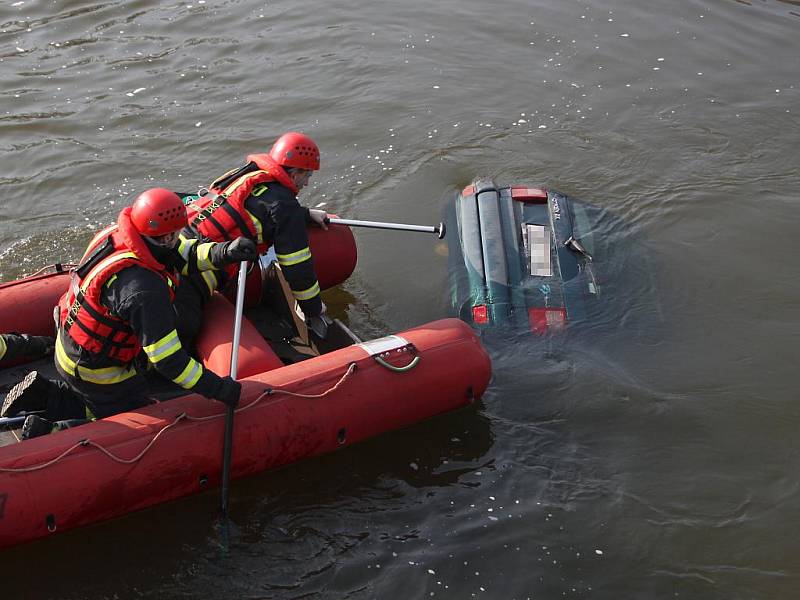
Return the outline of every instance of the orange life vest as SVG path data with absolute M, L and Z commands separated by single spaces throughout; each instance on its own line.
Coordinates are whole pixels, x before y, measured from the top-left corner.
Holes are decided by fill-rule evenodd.
M 231 171 L 216 180 L 211 186 L 208 193 L 187 206 L 189 224 L 202 238 L 218 242 L 233 240 L 241 236 L 247 237 L 256 242 L 259 254 L 265 253 L 271 244 L 271 240 L 259 239 L 257 228 L 252 217 L 245 208 L 245 202 L 257 185 L 274 181 L 288 188 L 294 193 L 298 192 L 297 187 L 283 168 L 267 154 L 253 154 L 246 157 L 247 163 L 254 162 L 258 169 L 244 174 L 230 182 L 223 188 L 216 187 L 217 183 L 222 182 L 236 171 Z
M 126 363 L 131 361 L 138 355 L 142 348 L 137 336 L 125 322 L 111 313 L 100 301 L 102 290 L 111 277 L 123 269 L 133 265 L 146 268 L 160 275 L 165 281 L 173 298 L 177 277 L 175 273 L 157 261 L 130 220 L 131 207 L 127 207 L 120 213 L 117 223 L 98 233 L 89 245 L 78 267 L 73 270 L 71 285 L 59 301 L 59 322 L 62 330 L 68 333 L 77 345 L 91 352 Z

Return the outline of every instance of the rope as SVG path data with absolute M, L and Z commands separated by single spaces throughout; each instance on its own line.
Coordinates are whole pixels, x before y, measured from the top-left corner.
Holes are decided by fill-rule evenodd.
M 155 434 L 151 440 L 139 454 L 130 459 L 124 459 L 115 455 L 99 444 L 88 439 L 84 440 L 82 445 L 95 447 L 100 451 L 116 462 L 123 464 L 132 464 L 141 459 L 144 455 L 155 443 L 160 436 L 166 431 L 179 423 L 182 419 L 187 418 L 187 413 L 181 413 L 172 422 L 165 426 Z
M 156 432 L 145 448 L 132 458 L 126 459 L 116 455 L 101 445 L 89 439 L 80 440 L 53 459 L 40 464 L 17 468 L 6 468 L 0 467 L 0 473 L 23 473 L 37 471 L 49 467 L 63 459 L 80 447 L 94 447 L 112 460 L 121 464 L 133 464 L 141 459 L 155 444 L 158 439 L 164 432 L 178 424 L 182 420 L 201 422 L 225 417 L 227 413 L 221 413 L 204 417 L 193 417 L 185 413 L 181 413 L 171 422 Z M 317 399 L 322 398 L 332 393 L 340 387 L 356 369 L 356 363 L 350 363 L 347 370 L 334 386 L 319 394 L 304 394 L 278 388 L 269 388 L 253 400 L 250 404 L 237 408 L 235 412 L 241 412 L 253 407 L 266 397 L 277 394 L 284 394 L 290 396 L 309 399 Z
M 34 273 L 27 277 L 34 277 L 45 274 L 51 273 L 59 273 L 68 271 L 77 265 L 69 263 L 57 265 L 48 265 L 40 269 Z
M 266 391 L 252 403 L 243 409 L 248 408 L 257 402 L 266 395 L 270 395 L 274 393 L 283 393 L 290 396 L 308 399 L 316 399 L 321 398 L 335 391 L 356 369 L 356 363 L 350 363 L 348 369 L 340 379 L 334 386 L 322 393 L 318 394 L 303 394 L 280 389 L 274 390 L 271 389 Z

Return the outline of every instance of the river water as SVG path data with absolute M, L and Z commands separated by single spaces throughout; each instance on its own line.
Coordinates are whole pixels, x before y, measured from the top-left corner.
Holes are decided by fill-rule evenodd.
M 189 191 L 268 146 L 283 130 L 300 129 L 314 136 L 322 150 L 324 165 L 300 199 L 346 217 L 428 224 L 439 222 L 443 202 L 478 175 L 506 183 L 543 184 L 609 209 L 627 224 L 617 244 L 635 267 L 610 284 L 613 317 L 580 333 L 542 338 L 487 339 L 495 366 L 491 387 L 479 405 L 303 464 L 234 484 L 232 492 L 233 539 L 226 553 L 213 526 L 215 492 L 2 553 L 5 595 L 32 598 L 611 598 L 789 599 L 799 594 L 800 406 L 795 377 L 800 329 L 800 285 L 797 278 L 800 102 L 800 3 L 795 0 L 677 0 L 673 2 L 503 0 L 331 2 L 3 0 L 0 12 L 0 279 L 12 280 L 50 262 L 76 259 L 95 230 L 111 221 L 139 190 L 158 185 Z M 376 336 L 449 315 L 446 250 L 433 236 L 358 230 L 359 263 L 353 278 L 325 296 L 331 311 L 365 336 Z

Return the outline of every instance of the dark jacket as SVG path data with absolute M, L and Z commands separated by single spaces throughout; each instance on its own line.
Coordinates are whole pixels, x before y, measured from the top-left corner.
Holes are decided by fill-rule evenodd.
M 6 334 L 0 334 L 0 368 L 12 365 L 21 362 L 38 359 L 46 355 L 52 351 L 53 343 L 53 338 L 38 336 L 31 336 L 24 334 L 8 333 Z
M 304 314 L 308 317 L 320 316 L 322 308 L 320 291 L 308 242 L 307 225 L 312 222 L 309 209 L 300 205 L 295 194 L 278 182 L 272 182 L 257 196 L 252 195 L 244 202 L 247 209 L 260 223 L 264 240 L 271 240 L 284 275 Z
M 110 391 L 115 384 L 122 384 L 135 377 L 140 369 L 148 363 L 162 375 L 183 388 L 214 399 L 222 384 L 220 377 L 205 368 L 185 351 L 177 335 L 176 320 L 168 285 L 164 278 L 151 269 L 133 265 L 119 271 L 104 285 L 99 301 L 116 317 L 125 322 L 136 335 L 143 349 L 141 365 L 120 363 L 103 355 L 89 352 L 77 345 L 73 339 L 60 328 L 57 342 L 56 363 L 63 375 L 79 382 L 100 383 Z M 156 260 L 182 273 L 197 273 L 198 269 L 223 266 L 224 244 L 214 244 L 204 265 L 198 268 L 195 244 L 193 239 L 187 248 L 183 241 L 184 257 L 178 251 L 158 248 L 148 244 Z M 97 373 L 108 377 L 107 382 L 92 379 Z
M 322 303 L 306 228 L 312 221 L 309 210 L 299 204 L 295 193 L 277 180 L 256 184 L 244 202 L 245 214 L 241 215 L 241 219 L 253 220 L 259 235 L 255 242 L 266 247 L 273 245 L 280 265 L 296 300 L 307 317 L 316 317 L 321 313 Z M 230 269 L 228 274 L 214 273 L 218 280 L 214 281 L 207 274 L 205 278 L 199 276 L 189 277 L 189 283 L 206 300 L 214 289 L 222 289 L 232 278 Z M 216 180 L 213 187 L 221 190 L 243 176 L 259 170 L 255 162 L 251 162 Z M 185 231 L 185 237 L 200 237 L 199 231 L 191 225 Z M 217 231 L 210 239 L 220 241 L 224 238 Z

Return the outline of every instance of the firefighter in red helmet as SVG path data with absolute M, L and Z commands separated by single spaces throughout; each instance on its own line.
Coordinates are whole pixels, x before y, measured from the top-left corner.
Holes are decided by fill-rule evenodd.
M 24 411 L 45 410 L 44 416 L 29 415 L 23 427 L 23 436 L 30 437 L 50 432 L 55 421 L 83 418 L 88 410 L 94 417 L 101 418 L 148 404 L 147 391 L 148 381 L 142 373 L 142 366 L 150 366 L 166 379 L 186 390 L 235 406 L 238 402 L 241 386 L 229 377 L 222 378 L 205 368 L 184 350 L 176 332 L 176 316 L 173 308 L 174 292 L 179 274 L 189 275 L 256 258 L 255 244 L 244 237 L 217 244 L 182 238 L 178 234 L 187 224 L 186 211 L 182 201 L 173 191 L 155 187 L 139 195 L 133 205 L 122 210 L 115 224 L 98 233 L 90 243 L 72 277 L 72 283 L 59 302 L 55 363 L 63 382 L 46 380 L 34 371 L 8 393 L 2 407 L 2 416 L 14 416 Z
M 324 310 L 309 244 L 306 225 L 312 223 L 327 229 L 325 210 L 305 208 L 298 203 L 297 195 L 307 184 L 314 171 L 320 169 L 320 153 L 317 144 L 307 135 L 297 132 L 289 132 L 279 136 L 268 153 L 247 155 L 245 164 L 215 179 L 206 194 L 188 203 L 189 225 L 185 235 L 205 240 L 222 241 L 244 236 L 256 242 L 258 254 L 264 254 L 272 245 L 294 296 L 310 324 L 319 320 Z M 215 277 L 192 278 L 191 285 L 181 285 L 178 291 L 178 304 L 182 323 L 195 331 L 199 329 L 203 305 L 215 289 L 220 289 L 235 276 L 235 267 L 229 267 L 225 273 L 214 273 Z M 185 339 L 192 339 L 191 331 L 186 331 Z

